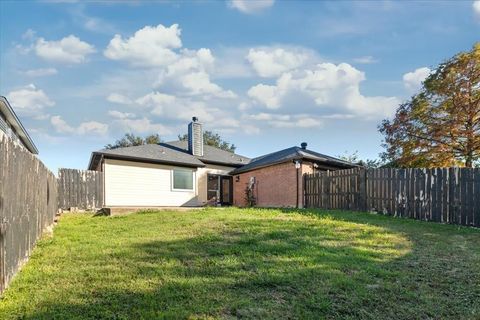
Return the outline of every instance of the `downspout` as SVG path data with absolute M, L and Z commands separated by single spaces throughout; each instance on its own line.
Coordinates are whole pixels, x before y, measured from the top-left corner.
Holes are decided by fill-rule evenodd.
M 301 163 L 300 160 L 294 160 L 294 162 L 296 170 L 296 207 L 298 210 L 299 206 L 299 171 L 301 167 Z
M 299 168 L 296 168 L 296 207 L 298 210 L 299 206 L 299 177 L 298 178 L 299 174 Z
M 103 191 L 102 208 L 106 207 L 106 182 L 105 165 L 105 159 L 103 155 L 101 157 L 101 170 L 103 178 L 103 181 L 102 185 Z

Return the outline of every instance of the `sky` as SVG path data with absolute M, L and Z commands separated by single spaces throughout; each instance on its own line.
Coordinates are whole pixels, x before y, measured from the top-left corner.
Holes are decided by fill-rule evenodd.
M 185 1 L 4 1 L 0 2 L 0 95 L 6 96 L 39 149 L 39 157 L 54 173 L 60 167 L 86 169 L 91 153 L 120 138 L 127 132 L 143 136 L 157 132 L 164 141 L 176 140 L 178 134 L 186 133 L 191 118 L 196 115 L 206 130 L 212 130 L 237 146 L 237 154 L 254 157 L 307 142 L 309 149 L 333 156 L 356 152 L 362 158 L 376 159 L 381 151 L 382 137 L 377 128 L 383 119 L 391 118 L 400 104 L 418 91 L 423 80 L 438 64 L 459 52 L 470 50 L 478 38 L 480 27 L 480 2 L 464 1 L 355 1 L 283 1 L 279 0 Z

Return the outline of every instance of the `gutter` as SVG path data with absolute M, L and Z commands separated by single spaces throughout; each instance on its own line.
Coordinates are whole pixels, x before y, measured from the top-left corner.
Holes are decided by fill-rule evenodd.
M 231 163 L 217 161 L 213 161 L 201 159 L 198 159 L 202 162 L 206 164 L 210 164 L 221 165 L 230 167 L 234 167 L 239 168 L 247 164 Z
M 205 167 L 204 163 L 199 165 L 190 163 L 179 162 L 164 160 L 160 160 L 147 158 L 135 157 L 120 155 L 114 155 L 95 152 L 91 154 L 93 159 L 93 155 L 100 155 L 104 159 L 123 160 L 135 162 L 149 163 L 158 164 L 166 164 L 174 166 L 181 166 L 193 168 Z M 89 167 L 90 169 L 90 164 Z
M 39 154 L 38 150 L 33 141 L 24 127 L 6 98 L 4 96 L 0 96 L 0 102 L 0 111 L 5 115 L 6 119 L 13 128 L 15 132 L 19 137 L 25 147 L 33 154 Z

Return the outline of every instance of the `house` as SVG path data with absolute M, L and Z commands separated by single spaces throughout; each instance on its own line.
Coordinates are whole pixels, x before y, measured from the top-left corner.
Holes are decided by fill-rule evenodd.
M 317 170 L 335 170 L 355 167 L 351 163 L 308 150 L 306 142 L 300 147 L 293 147 L 252 159 L 211 146 L 204 145 L 202 125 L 195 116 L 188 126 L 188 141 L 175 141 L 163 143 L 101 150 L 92 153 L 88 169 L 104 172 L 104 207 L 153 207 L 176 206 L 231 205 L 246 206 L 246 187 L 251 188 L 258 206 L 273 207 L 303 207 L 303 190 L 302 175 Z
M 233 204 L 233 187 L 232 178 L 229 173 L 233 170 L 249 163 L 250 159 L 215 147 L 204 145 L 202 125 L 195 116 L 188 127 L 188 141 L 178 141 L 156 144 L 152 144 L 97 151 L 92 153 L 88 169 L 104 172 L 104 207 L 140 207 L 175 206 L 200 206 L 209 204 L 214 205 L 218 204 L 229 205 Z
M 252 159 L 249 163 L 230 172 L 234 179 L 234 189 L 233 204 L 237 206 L 247 206 L 246 188 L 250 189 L 256 205 L 260 207 L 303 207 L 304 202 L 303 195 L 303 175 L 307 173 L 312 173 L 320 171 L 347 169 L 358 165 L 309 150 L 307 148 L 307 143 L 303 142 L 300 147 L 295 146 Z
M 27 149 L 30 153 L 34 154 L 38 154 L 38 150 L 35 145 L 33 141 L 25 129 L 12 108 L 8 101 L 4 96 L 0 96 L 0 132 L 4 134 L 18 144 Z

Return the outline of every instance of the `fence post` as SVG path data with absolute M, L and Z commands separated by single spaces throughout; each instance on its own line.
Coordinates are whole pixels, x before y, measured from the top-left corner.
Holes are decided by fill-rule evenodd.
M 358 178 L 359 188 L 359 211 L 367 211 L 367 187 L 366 189 L 367 183 L 367 170 L 369 169 L 364 168 L 360 168 L 359 171 L 359 180 Z
M 6 284 L 6 278 L 5 249 L 4 237 L 6 230 L 7 222 L 4 217 L 0 223 L 0 293 L 1 293 L 5 290 Z
M 309 201 L 307 194 L 307 183 L 308 175 L 306 172 L 303 176 L 303 194 L 302 192 L 304 208 L 308 208 L 309 206 L 308 199 Z

